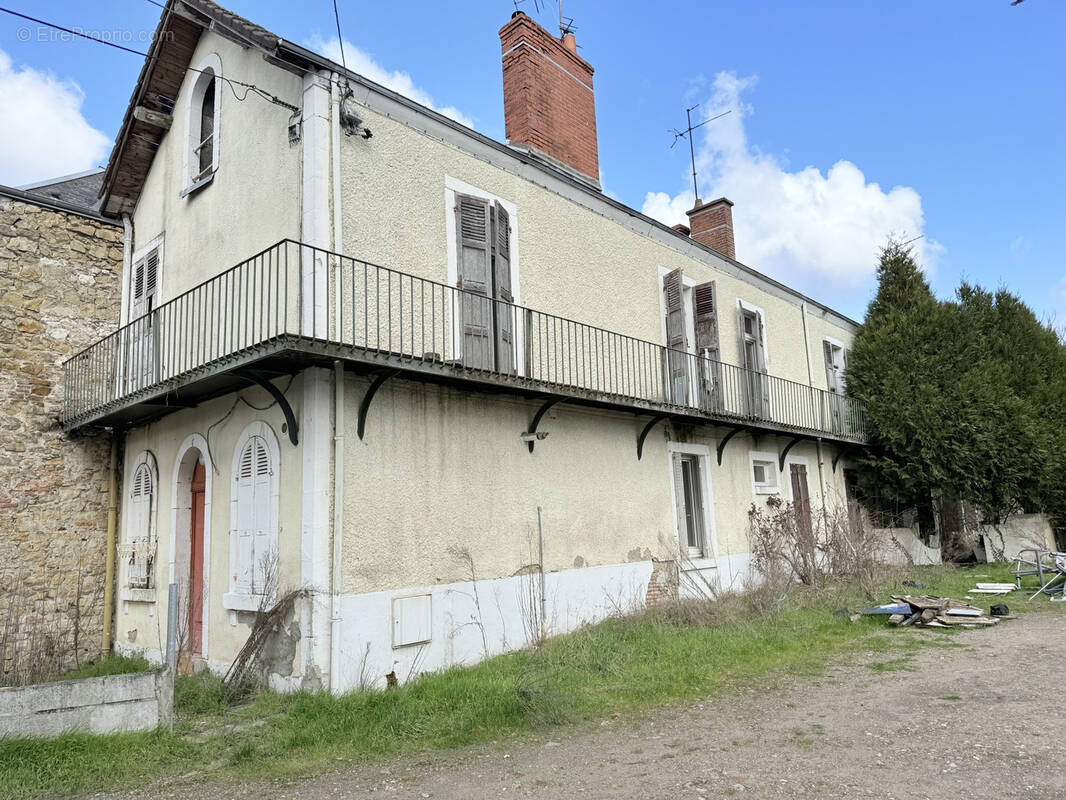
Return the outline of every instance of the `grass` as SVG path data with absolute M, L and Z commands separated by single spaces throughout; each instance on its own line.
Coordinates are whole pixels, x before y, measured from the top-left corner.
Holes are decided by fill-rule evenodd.
M 197 781 L 305 775 L 335 768 L 339 761 L 366 760 L 416 750 L 451 747 L 546 731 L 548 726 L 596 720 L 755 685 L 770 686 L 782 674 L 819 675 L 832 658 L 872 656 L 875 673 L 905 669 L 921 647 L 959 646 L 949 630 L 885 629 L 885 619 L 865 617 L 854 623 L 838 609 L 856 610 L 903 593 L 948 594 L 960 599 L 976 580 L 1005 580 L 1009 571 L 999 566 L 981 565 L 978 569 L 924 568 L 914 572 L 923 589 L 887 582 L 871 597 L 851 587 L 796 591 L 783 606 L 768 610 L 747 597 L 700 604 L 698 612 L 652 612 L 630 619 L 616 619 L 549 641 L 537 652 L 524 651 L 490 659 L 477 665 L 430 674 L 397 689 L 354 693 L 337 698 L 326 694 L 260 692 L 244 705 L 227 707 L 218 679 L 204 673 L 178 679 L 175 688 L 176 730 L 102 736 L 70 734 L 51 740 L 0 740 L 0 798 L 93 791 L 194 774 Z M 1042 597 L 1030 603 L 1021 594 L 1007 598 L 1013 613 L 1054 608 Z M 976 596 L 973 604 L 985 607 L 1004 598 Z M 807 747 L 809 734 L 795 735 L 796 746 Z
M 96 660 L 87 662 L 77 668 L 69 670 L 56 678 L 56 680 L 70 680 L 149 671 L 152 667 L 146 659 L 138 657 L 127 657 L 111 654 Z

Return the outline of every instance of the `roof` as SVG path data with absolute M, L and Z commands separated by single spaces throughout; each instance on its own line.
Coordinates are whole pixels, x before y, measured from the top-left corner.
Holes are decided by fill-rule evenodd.
M 47 193 L 38 193 L 21 188 L 17 188 L 0 185 L 0 197 L 5 197 L 25 203 L 31 203 L 40 207 L 76 215 L 112 225 L 119 225 L 118 221 L 113 218 L 104 217 L 98 211 L 83 204 L 77 204 L 50 197 Z
M 642 228 L 672 237 L 675 244 L 684 239 L 685 246 L 715 254 L 741 273 L 745 273 L 789 296 L 828 312 L 847 325 L 858 326 L 858 322 L 739 261 L 702 244 L 679 231 L 612 198 L 535 152 L 506 145 L 366 78 L 321 55 L 278 36 L 209 0 L 167 0 L 157 31 L 131 99 L 104 178 L 102 211 L 110 214 L 133 211 L 161 139 L 167 131 L 140 108 L 157 109 L 168 119 L 201 33 L 206 29 L 246 46 L 256 46 L 273 65 L 295 72 L 322 69 L 334 72 L 456 133 L 472 147 L 486 149 L 529 165 L 612 208 L 616 215 L 635 220 Z
M 20 191 L 48 198 L 62 203 L 95 211 L 102 186 L 104 170 L 98 167 L 89 170 L 17 187 Z

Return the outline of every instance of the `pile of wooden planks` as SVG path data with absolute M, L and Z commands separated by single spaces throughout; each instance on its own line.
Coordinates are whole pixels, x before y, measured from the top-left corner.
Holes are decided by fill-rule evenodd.
M 926 595 L 918 596 L 906 596 L 892 597 L 894 604 L 908 607 L 909 611 L 894 614 L 889 617 L 889 622 L 902 626 L 945 627 L 955 625 L 967 627 L 997 624 L 998 618 L 986 616 L 983 610 L 952 598 Z

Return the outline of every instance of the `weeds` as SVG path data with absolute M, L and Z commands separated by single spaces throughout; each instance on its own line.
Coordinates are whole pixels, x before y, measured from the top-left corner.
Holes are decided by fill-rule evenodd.
M 772 685 L 774 676 L 819 673 L 834 658 L 873 651 L 879 663 L 906 662 L 922 646 L 957 646 L 948 632 L 883 631 L 884 620 L 865 618 L 856 623 L 833 611 L 867 605 L 866 591 L 854 583 L 796 587 L 785 603 L 740 595 L 724 595 L 718 603 L 672 604 L 631 617 L 617 618 L 545 641 L 540 647 L 488 659 L 474 666 L 426 674 L 389 691 L 361 691 L 338 697 L 323 693 L 278 694 L 260 690 L 241 705 L 227 706 L 220 679 L 207 673 L 180 677 L 175 683 L 176 731 L 102 736 L 70 735 L 52 740 L 0 740 L 0 798 L 98 791 L 188 773 L 192 764 L 198 784 L 219 779 L 266 779 L 332 769 L 337 762 L 500 739 L 563 723 L 595 720 L 748 687 Z M 972 569 L 924 568 L 916 573 L 928 592 L 961 596 L 976 578 Z M 1014 611 L 1045 610 L 1060 614 L 1063 607 L 1021 598 L 1010 603 Z M 994 581 L 1007 575 L 1009 568 L 985 564 L 980 574 Z M 899 583 L 893 580 L 872 588 L 880 597 L 900 592 Z M 800 748 L 821 731 L 813 729 L 795 737 Z

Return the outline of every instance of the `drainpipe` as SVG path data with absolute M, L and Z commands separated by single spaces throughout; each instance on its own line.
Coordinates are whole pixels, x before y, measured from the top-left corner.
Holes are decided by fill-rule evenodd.
M 113 431 L 110 452 L 107 525 L 106 538 L 106 553 L 103 628 L 101 650 L 106 653 L 110 652 L 112 644 L 112 627 L 114 603 L 114 582 L 116 539 L 117 500 L 118 495 L 117 482 L 117 470 L 119 435 L 118 431 Z
M 333 363 L 335 384 L 334 407 L 335 430 L 334 435 L 334 464 L 333 497 L 334 513 L 332 551 L 330 652 L 330 687 L 333 694 L 340 694 L 339 673 L 340 669 L 341 621 L 342 550 L 344 533 L 343 500 L 345 452 L 344 443 L 344 367 L 342 361 L 336 359 Z
M 808 326 L 808 312 L 806 302 L 801 302 L 802 324 L 809 386 L 814 390 L 813 379 L 813 367 L 811 357 L 811 351 Z M 816 443 L 816 453 L 820 496 L 823 510 L 826 506 L 826 490 L 822 438 L 817 438 Z

